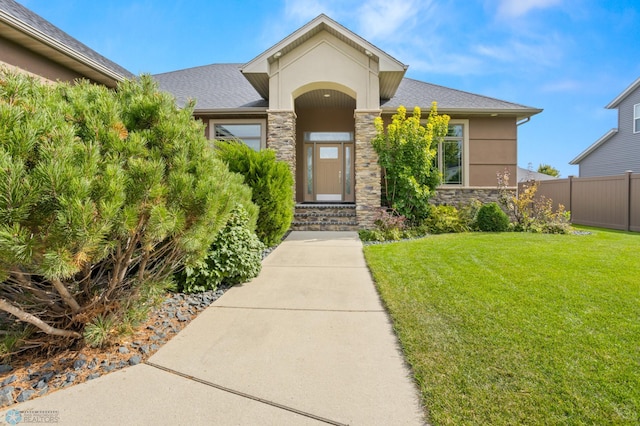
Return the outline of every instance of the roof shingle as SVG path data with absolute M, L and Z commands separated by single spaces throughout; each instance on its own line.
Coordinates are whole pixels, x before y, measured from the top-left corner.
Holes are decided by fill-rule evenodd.
M 135 77 L 132 73 L 121 66 L 103 56 L 63 31 L 46 20 L 28 9 L 12 0 L 0 0 L 0 10 L 43 34 L 48 37 L 66 46 L 81 55 L 94 61 L 99 64 L 124 77 L 128 78 Z
M 214 64 L 154 75 L 161 89 L 173 94 L 181 107 L 190 99 L 196 99 L 196 111 L 255 108 L 261 110 L 268 108 L 268 101 L 262 98 L 240 71 L 243 64 Z M 381 107 L 385 110 L 395 110 L 399 105 L 429 108 L 434 100 L 438 103 L 439 111 L 458 111 L 473 112 L 496 111 L 507 113 L 531 115 L 541 110 L 489 97 L 453 89 L 404 77 L 393 99 L 381 100 Z

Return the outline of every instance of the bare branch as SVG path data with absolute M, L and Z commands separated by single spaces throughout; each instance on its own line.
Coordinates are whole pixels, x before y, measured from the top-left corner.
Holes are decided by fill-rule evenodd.
M 31 324 L 37 327 L 46 333 L 52 335 L 65 337 L 80 338 L 83 336 L 79 333 L 74 331 L 63 330 L 53 327 L 36 317 L 14 306 L 5 299 L 0 297 L 0 309 L 13 315 L 20 320 Z
M 58 279 L 54 277 L 51 281 L 53 285 L 60 295 L 66 304 L 71 308 L 73 313 L 77 313 L 82 309 L 78 303 L 68 290 L 64 284 Z

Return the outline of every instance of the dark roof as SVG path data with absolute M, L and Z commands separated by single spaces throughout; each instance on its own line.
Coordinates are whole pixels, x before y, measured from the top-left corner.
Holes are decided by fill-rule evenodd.
M 132 73 L 121 66 L 101 55 L 95 51 L 28 9 L 12 0 L 0 0 L 0 9 L 17 20 L 27 25 L 33 29 L 58 42 L 80 55 L 92 60 L 115 73 L 127 78 L 134 77 Z
M 415 106 L 430 107 L 433 100 L 437 102 L 438 110 L 444 112 L 459 110 L 465 112 L 471 112 L 475 110 L 509 112 L 527 112 L 536 113 L 542 111 L 538 109 L 493 98 L 428 83 L 404 77 L 393 99 L 381 101 L 381 107 L 386 110 L 395 109 L 401 105 L 409 108 Z
M 154 75 L 153 77 L 159 84 L 160 89 L 172 93 L 176 98 L 179 105 L 183 106 L 188 99 L 196 99 L 196 110 L 198 111 L 251 108 L 258 108 L 264 111 L 268 106 L 268 101 L 262 98 L 240 71 L 241 64 L 214 64 Z
M 262 98 L 240 71 L 243 64 L 211 64 L 152 76 L 158 81 L 160 88 L 173 94 L 181 107 L 189 99 L 196 99 L 196 111 L 219 111 L 231 109 L 249 109 L 254 108 L 264 111 L 268 106 L 268 101 Z M 381 101 L 381 108 L 388 111 L 395 110 L 400 104 L 410 108 L 417 105 L 423 108 L 429 108 L 433 101 L 437 101 L 439 111 L 467 113 L 482 112 L 482 113 L 493 112 L 529 116 L 542 111 L 537 109 L 493 98 L 461 91 L 416 80 L 404 78 L 393 98 Z

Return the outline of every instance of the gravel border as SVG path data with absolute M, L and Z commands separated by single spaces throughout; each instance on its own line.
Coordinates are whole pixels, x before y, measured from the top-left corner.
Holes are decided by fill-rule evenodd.
M 17 361 L 0 365 L 0 409 L 5 409 L 15 404 L 27 401 L 70 386 L 94 379 L 114 371 L 144 362 L 209 306 L 217 300 L 231 287 L 222 286 L 218 289 L 199 293 L 169 293 L 158 308 L 154 309 L 141 327 L 130 338 L 124 339 L 117 345 L 102 350 L 90 349 L 69 352 L 59 356 L 53 356 L 50 361 L 40 356 L 38 360 L 24 361 L 24 357 L 17 356 Z M 277 246 L 264 249 L 262 256 L 263 261 Z M 282 239 L 288 236 L 288 231 Z

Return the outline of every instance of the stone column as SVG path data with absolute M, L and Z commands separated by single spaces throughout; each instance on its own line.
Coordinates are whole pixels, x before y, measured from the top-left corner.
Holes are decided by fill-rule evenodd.
M 293 194 L 294 202 L 296 198 L 296 116 L 294 111 L 286 110 L 268 110 L 267 137 L 267 148 L 273 149 L 276 153 L 276 158 L 287 163 L 292 173 L 293 179 Z
M 356 110 L 354 114 L 355 120 L 355 193 L 357 221 L 360 228 L 369 228 L 373 226 L 374 219 L 381 206 L 381 171 L 378 162 L 378 156 L 371 143 L 376 134 L 374 123 L 374 119 L 380 115 L 380 110 Z

